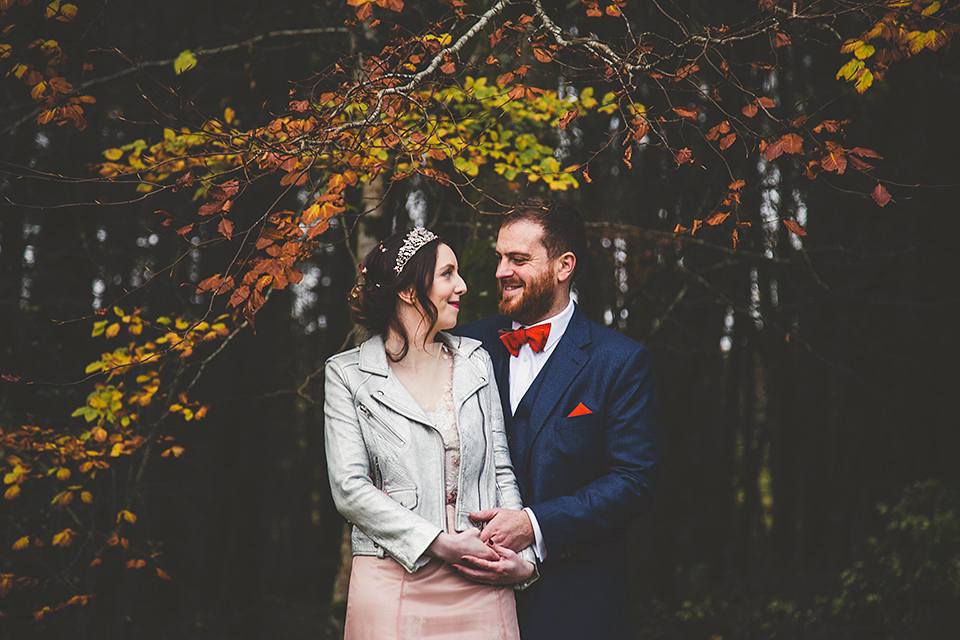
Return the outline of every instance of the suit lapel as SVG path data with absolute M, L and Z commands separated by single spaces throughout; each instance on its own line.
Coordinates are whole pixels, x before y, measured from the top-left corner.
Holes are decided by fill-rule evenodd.
M 565 332 L 541 373 L 543 377 L 540 388 L 533 401 L 530 418 L 531 436 L 528 441 L 529 445 L 527 457 L 533 448 L 533 444 L 546 424 L 547 420 L 568 388 L 590 358 L 586 348 L 592 340 L 588 323 L 578 305 Z
M 484 346 L 490 354 L 500 395 L 501 404 L 507 425 L 512 417 L 509 389 L 509 353 L 499 338 L 499 330 L 510 328 L 511 322 L 506 317 L 500 316 L 497 322 L 492 326 L 491 333 L 482 340 Z

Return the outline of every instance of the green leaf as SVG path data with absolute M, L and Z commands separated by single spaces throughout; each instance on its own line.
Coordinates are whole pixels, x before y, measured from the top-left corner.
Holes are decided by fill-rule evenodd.
M 175 74 L 179 75 L 191 69 L 197 65 L 197 57 L 189 50 L 185 50 L 180 53 L 174 62 L 174 68 Z

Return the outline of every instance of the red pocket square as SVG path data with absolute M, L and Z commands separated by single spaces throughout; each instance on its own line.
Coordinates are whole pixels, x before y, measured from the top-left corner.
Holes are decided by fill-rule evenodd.
M 592 414 L 594 412 L 587 407 L 583 403 L 579 403 L 574 410 L 569 413 L 567 417 L 574 417 L 584 415 Z

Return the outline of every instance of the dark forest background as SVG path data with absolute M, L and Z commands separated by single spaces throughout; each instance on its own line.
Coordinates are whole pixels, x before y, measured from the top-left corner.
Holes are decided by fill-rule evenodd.
M 772 164 L 744 158 L 735 173 L 750 176 L 741 205 L 758 223 L 742 231 L 737 249 L 714 227 L 677 241 L 673 229 L 708 210 L 704 185 L 728 183 L 728 177 L 690 165 L 678 168 L 653 146 L 635 155 L 628 168 L 615 145 L 599 152 L 579 189 L 551 195 L 571 201 L 590 224 L 591 262 L 577 289 L 586 313 L 649 346 L 655 359 L 663 447 L 656 507 L 633 529 L 634 602 L 641 638 L 948 638 L 960 631 L 960 393 L 960 280 L 960 161 L 960 60 L 954 47 L 928 53 L 895 67 L 864 96 L 843 88 L 834 75 L 845 59 L 833 47 L 781 49 L 780 67 L 758 72 L 757 80 L 779 104 L 799 104 L 815 95 L 830 95 L 829 108 L 849 119 L 848 137 L 884 156 L 878 170 L 894 200 L 881 209 L 868 195 L 875 179 L 831 175 L 811 182 L 791 157 Z M 304 265 L 301 284 L 272 292 L 253 329 L 240 332 L 207 364 L 192 395 L 210 407 L 205 419 L 165 426 L 185 453 L 151 461 L 132 491 L 138 541 L 159 556 L 169 580 L 124 568 L 87 573 L 72 564 L 50 565 L 51 582 L 0 596 L 0 637 L 181 638 L 335 638 L 343 612 L 343 522 L 331 504 L 324 465 L 322 363 L 354 340 L 343 300 L 355 281 L 356 237 L 350 212 L 329 231 L 330 242 Z M 178 206 L 170 194 L 144 199 L 129 186 L 95 179 L 101 151 L 233 108 L 239 121 L 253 127 L 287 106 L 288 95 L 344 52 L 375 47 L 382 34 L 370 28 L 349 38 L 341 34 L 271 39 L 204 58 L 192 72 L 175 76 L 170 65 L 145 68 L 86 89 L 95 97 L 84 129 L 35 124 L 30 98 L 8 77 L 0 83 L 0 369 L 0 428 L 67 425 L 92 388 L 83 371 L 106 347 L 91 338 L 95 310 L 117 306 L 156 314 L 202 314 L 208 303 L 180 284 L 200 281 L 226 248 L 184 253 L 184 239 L 161 226 L 154 210 Z M 61 36 L 104 77 L 142 62 L 175 58 L 182 50 L 222 46 L 276 30 L 341 25 L 351 9 L 340 3 L 290 1 L 196 2 L 77 3 L 96 21 Z M 458 252 L 469 287 L 463 321 L 493 312 L 494 292 L 491 218 L 437 184 L 422 182 L 394 190 L 364 219 L 363 235 L 377 237 L 412 224 L 411 215 L 438 231 Z M 24 552 L 10 549 L 50 498 L 3 500 L 0 574 L 17 574 Z M 593 152 L 612 124 L 596 116 L 555 144 L 576 160 Z M 97 597 L 34 621 L 20 614 L 66 586 Z M 677 3 L 695 22 L 723 23 L 756 2 Z M 121 503 L 139 461 L 105 471 L 99 500 Z M 276 189 L 262 183 L 246 194 L 251 209 L 270 207 Z M 540 182 L 512 191 L 490 184 L 500 201 L 544 192 Z M 635 9 L 649 31 L 670 26 L 652 8 Z M 801 239 L 777 222 L 782 216 L 802 220 L 808 234 Z

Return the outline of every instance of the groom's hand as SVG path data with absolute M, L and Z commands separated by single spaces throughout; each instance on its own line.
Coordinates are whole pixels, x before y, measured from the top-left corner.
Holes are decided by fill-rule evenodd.
M 485 542 L 502 546 L 518 552 L 534 543 L 535 537 L 532 524 L 529 517 L 525 511 L 497 508 L 472 512 L 469 517 L 475 522 L 480 523 L 485 522 L 482 528 L 480 539 Z

